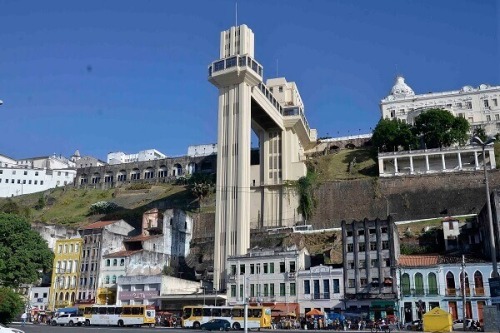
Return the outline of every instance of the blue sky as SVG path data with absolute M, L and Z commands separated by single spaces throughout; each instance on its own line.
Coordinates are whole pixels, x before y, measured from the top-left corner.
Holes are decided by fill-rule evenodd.
M 0 154 L 20 158 L 56 153 L 69 156 L 78 148 L 82 155 L 91 155 L 104 159 L 110 151 L 135 152 L 153 147 L 168 155 L 184 155 L 189 144 L 215 143 L 217 127 L 217 90 L 207 80 L 207 65 L 219 56 L 219 32 L 235 24 L 235 1 L 218 0 L 166 1 L 155 0 L 145 1 L 20 1 L 0 0 L 0 99 L 5 102 L 0 108 Z M 369 132 L 379 120 L 379 101 L 388 94 L 397 73 L 404 75 L 408 84 L 418 93 L 458 89 L 465 85 L 477 86 L 482 83 L 500 85 L 500 1 L 490 0 L 337 1 L 329 0 L 238 0 L 238 24 L 245 23 L 255 32 L 255 57 L 263 65 L 265 78 L 275 77 L 278 68 L 279 75 L 297 83 L 306 107 L 306 114 L 311 127 L 318 129 L 319 136 L 336 136 Z

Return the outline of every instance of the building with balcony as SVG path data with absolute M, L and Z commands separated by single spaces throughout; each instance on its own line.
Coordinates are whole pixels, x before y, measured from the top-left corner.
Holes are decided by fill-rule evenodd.
M 313 309 L 318 309 L 324 313 L 328 313 L 333 311 L 339 313 L 344 309 L 343 304 L 344 298 L 343 271 L 343 267 L 335 268 L 330 266 L 318 265 L 306 270 L 301 270 L 297 272 L 297 298 L 300 308 L 300 314 L 303 315 Z
M 76 296 L 78 285 L 82 252 L 83 239 L 79 237 L 75 237 L 67 239 L 60 239 L 56 240 L 54 250 L 54 257 L 50 293 L 50 297 L 48 309 L 53 310 L 74 305 L 76 301 Z
M 299 271 L 307 270 L 310 266 L 310 255 L 306 248 L 300 249 L 295 246 L 287 248 L 266 249 L 258 248 L 250 249 L 246 255 L 228 257 L 228 263 L 229 273 L 227 277 L 227 304 L 241 304 L 247 299 L 251 305 L 261 304 L 271 307 L 273 316 L 285 315 L 292 312 L 297 316 L 303 310 L 299 307 L 298 284 L 297 275 Z
M 106 296 L 109 298 L 107 289 L 100 290 L 106 293 L 102 295 L 98 295 L 99 277 L 103 255 L 114 252 L 126 250 L 123 244 L 124 239 L 128 236 L 132 236 L 136 231 L 130 224 L 123 220 L 117 220 L 115 221 L 99 221 L 91 224 L 79 229 L 80 236 L 83 240 L 82 249 L 81 265 L 79 267 L 79 279 L 77 299 L 79 303 L 93 303 L 105 301 L 101 304 L 105 304 Z
M 483 321 L 483 311 L 484 307 L 491 304 L 488 280 L 492 273 L 492 265 L 479 259 L 466 256 L 465 265 L 462 265 L 462 256 L 418 255 L 402 255 L 399 259 L 398 266 L 399 274 L 398 278 L 400 287 L 399 306 L 401 318 L 406 322 L 422 318 L 423 314 L 437 306 L 452 314 L 453 319 L 463 318 L 463 293 L 466 292 L 466 317 Z
M 398 76 L 394 85 L 391 90 L 390 94 L 380 102 L 380 107 L 382 118 L 389 119 L 399 119 L 410 124 L 414 124 L 415 118 L 422 112 L 429 109 L 434 108 L 444 109 L 449 111 L 456 117 L 462 117 L 468 120 L 472 130 L 477 127 L 483 128 L 488 135 L 496 135 L 500 130 L 500 86 L 491 86 L 483 83 L 476 88 L 469 86 L 465 86 L 459 90 L 421 94 L 417 94 L 405 83 L 405 79 L 401 76 Z
M 349 223 L 342 221 L 343 261 L 344 267 L 344 289 L 345 307 L 348 312 L 369 312 L 371 318 L 378 319 L 397 314 L 397 274 L 396 265 L 400 252 L 398 231 L 390 215 L 386 220 L 377 219 L 373 220 L 366 219 Z

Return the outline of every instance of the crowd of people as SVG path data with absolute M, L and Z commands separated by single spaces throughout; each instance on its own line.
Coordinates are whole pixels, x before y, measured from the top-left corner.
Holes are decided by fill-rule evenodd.
M 362 319 L 336 319 L 332 320 L 327 317 L 319 316 L 312 316 L 308 317 L 302 317 L 298 318 L 288 317 L 275 317 L 272 324 L 272 329 L 291 329 L 320 330 L 336 330 L 340 331 L 353 330 L 365 330 L 367 327 L 367 322 Z M 381 325 L 385 325 L 385 321 L 380 323 Z

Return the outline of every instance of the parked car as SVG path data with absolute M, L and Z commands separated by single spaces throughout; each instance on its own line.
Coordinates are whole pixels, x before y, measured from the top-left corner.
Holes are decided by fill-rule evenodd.
M 461 319 L 454 321 L 452 326 L 454 331 L 457 330 L 463 330 L 463 320 Z M 472 322 L 472 319 L 465 319 L 466 321 L 466 330 L 470 330 Z
M 404 327 L 405 327 L 406 330 L 418 331 L 422 331 L 423 327 L 423 325 L 422 320 L 418 319 L 419 320 L 414 320 L 411 322 L 407 322 Z
M 24 331 L 14 328 L 12 328 L 5 326 L 1 324 L 0 325 L 0 333 L 24 333 Z
M 51 324 L 53 326 L 61 325 L 62 326 L 66 325 L 69 326 L 73 326 L 77 325 L 80 326 L 84 325 L 85 321 L 84 317 L 78 314 L 72 313 L 71 314 L 67 313 L 66 313 L 52 319 Z
M 230 329 L 231 325 L 229 321 L 224 319 L 213 319 L 208 322 L 201 325 L 200 327 L 202 330 L 206 330 L 210 331 L 214 330 L 223 331 L 227 331 Z

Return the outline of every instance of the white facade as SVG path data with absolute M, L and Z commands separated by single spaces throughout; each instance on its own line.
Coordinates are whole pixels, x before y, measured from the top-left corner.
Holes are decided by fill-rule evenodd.
M 343 303 L 344 296 L 343 273 L 343 268 L 335 268 L 321 265 L 312 267 L 308 270 L 302 270 L 297 272 L 298 295 L 298 301 L 300 305 L 300 313 L 302 317 L 309 311 L 314 308 L 319 309 L 325 313 L 333 311 L 340 313 L 344 308 Z
M 76 173 L 76 169 L 35 169 L 18 166 L 8 168 L 0 167 L 0 197 L 8 197 L 44 191 L 53 188 L 67 185 L 73 183 Z
M 149 150 L 144 150 L 134 154 L 127 154 L 123 152 L 114 152 L 108 153 L 107 158 L 107 163 L 112 165 L 115 164 L 128 163 L 155 160 L 166 158 L 167 156 L 155 149 L 147 149 Z
M 241 303 L 247 297 L 251 303 L 297 303 L 298 299 L 297 287 L 297 272 L 310 268 L 310 259 L 309 252 L 305 248 L 300 250 L 295 247 L 282 249 L 263 249 L 257 248 L 249 250 L 249 253 L 243 256 L 233 256 L 228 258 L 229 274 L 227 280 L 227 300 L 228 304 L 234 304 Z M 290 311 L 295 310 L 290 305 Z
M 494 135 L 500 132 L 500 86 L 491 86 L 486 84 L 482 84 L 476 88 L 469 86 L 465 86 L 459 90 L 421 94 L 415 94 L 413 90 L 405 83 L 405 79 L 399 75 L 389 95 L 380 101 L 380 107 L 382 118 L 391 119 L 400 119 L 410 124 L 414 124 L 414 120 L 421 112 L 431 108 L 441 108 L 449 111 L 455 116 L 467 119 L 472 128 L 477 127 L 483 127 L 488 135 Z
M 16 160 L 4 155 L 1 155 L 0 153 L 0 167 L 4 167 L 6 168 L 10 167 L 17 166 L 17 162 Z
M 494 151 L 494 147 L 491 145 L 485 148 L 485 161 L 483 159 L 482 148 L 474 145 L 469 146 L 459 146 L 447 148 L 425 149 L 406 151 L 398 151 L 394 152 L 378 153 L 379 176 L 382 177 L 429 174 L 451 172 L 474 171 L 482 170 L 485 162 L 487 169 L 496 169 L 496 163 Z
M 212 155 L 217 153 L 217 144 L 206 144 L 202 145 L 194 145 L 188 146 L 188 149 L 187 156 L 191 157 L 204 156 Z
M 46 310 L 48 309 L 49 301 L 49 293 L 50 287 L 32 287 L 31 289 L 30 287 L 29 302 L 29 308 L 32 310 Z
M 436 263 L 432 265 L 421 265 L 417 264 L 410 266 L 399 266 L 398 286 L 400 286 L 399 309 L 401 318 L 406 322 L 418 319 L 426 312 L 437 306 L 452 314 L 453 319 L 461 319 L 463 315 L 463 305 L 462 292 L 463 288 L 462 269 L 460 262 L 450 264 Z M 492 263 L 466 263 L 465 268 L 466 276 L 465 283 L 466 289 L 467 318 L 483 321 L 483 307 L 491 304 L 488 279 L 492 273 Z

